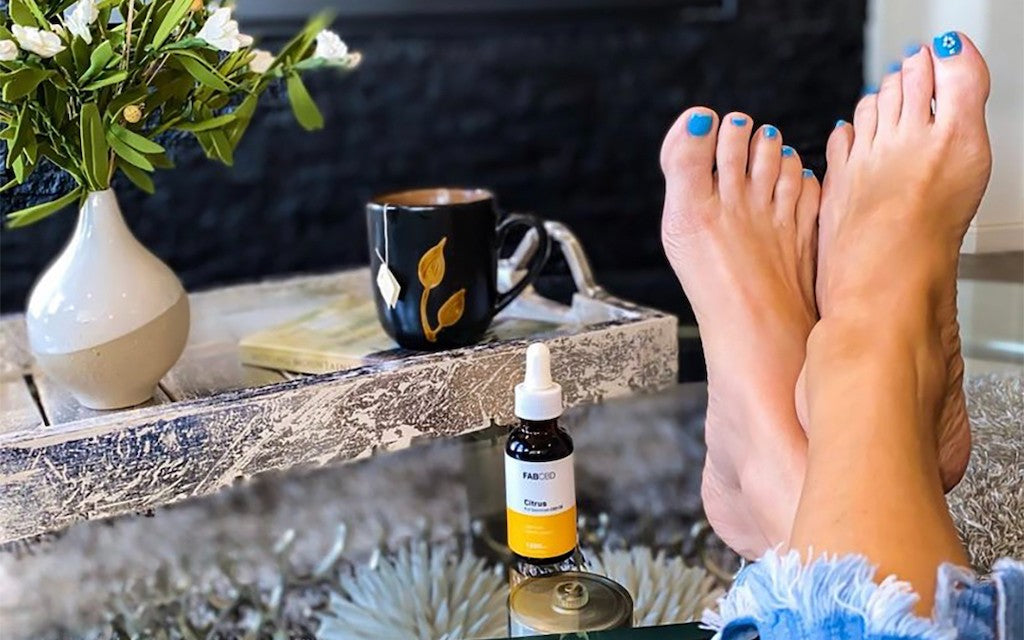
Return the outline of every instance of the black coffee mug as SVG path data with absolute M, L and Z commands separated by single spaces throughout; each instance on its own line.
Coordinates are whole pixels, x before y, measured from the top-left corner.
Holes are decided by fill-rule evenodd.
M 536 280 L 550 252 L 550 243 L 542 221 L 532 215 L 508 214 L 499 222 L 499 213 L 494 194 L 484 189 L 430 188 L 391 193 L 373 199 L 367 206 L 367 224 L 374 295 L 379 319 L 386 332 L 403 348 L 421 350 L 437 350 L 465 346 L 479 342 L 495 315 Z M 509 231 L 518 225 L 534 229 L 539 236 L 541 250 L 536 253 L 523 278 L 507 291 L 499 293 L 497 285 L 498 254 Z

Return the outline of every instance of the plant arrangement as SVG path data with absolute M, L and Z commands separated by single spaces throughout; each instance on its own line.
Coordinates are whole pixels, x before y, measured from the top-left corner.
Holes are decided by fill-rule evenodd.
M 77 186 L 56 199 L 7 214 L 7 222 L 12 228 L 31 224 L 96 191 L 108 190 L 116 171 L 149 194 L 155 189 L 150 173 L 172 165 L 160 140 L 165 132 L 180 131 L 194 136 L 208 157 L 231 165 L 234 151 L 251 120 L 260 95 L 276 80 L 283 80 L 295 118 L 307 131 L 323 127 L 323 118 L 301 79 L 301 73 L 318 68 L 355 69 L 361 54 L 350 51 L 336 34 L 326 29 L 328 18 L 317 16 L 276 54 L 253 47 L 253 38 L 241 32 L 230 7 L 195 0 L 10 0 L 6 15 L 0 14 L 0 139 L 7 148 L 6 166 L 14 175 L 0 192 L 22 183 L 46 160 L 71 175 Z

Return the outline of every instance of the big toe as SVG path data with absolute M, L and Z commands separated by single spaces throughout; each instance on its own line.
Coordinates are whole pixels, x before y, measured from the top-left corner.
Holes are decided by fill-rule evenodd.
M 713 173 L 718 125 L 718 115 L 713 111 L 704 107 L 694 107 L 685 111 L 676 121 L 667 134 L 663 143 L 660 157 L 662 169 L 670 188 L 677 185 L 687 189 L 693 195 L 710 195 L 713 187 Z
M 672 126 L 663 142 L 660 159 L 666 182 L 665 209 L 662 223 L 664 236 L 669 237 L 687 233 L 699 225 L 701 221 L 692 219 L 692 214 L 704 208 L 690 206 L 709 198 L 714 194 L 714 180 L 713 175 L 718 125 L 718 116 L 713 110 L 703 107 L 694 107 L 685 111 Z
M 984 112 L 990 89 L 990 74 L 982 55 L 966 35 L 955 31 L 951 31 L 936 36 L 933 40 L 931 50 L 934 66 L 935 88 L 935 118 L 937 123 L 957 127 L 984 128 Z

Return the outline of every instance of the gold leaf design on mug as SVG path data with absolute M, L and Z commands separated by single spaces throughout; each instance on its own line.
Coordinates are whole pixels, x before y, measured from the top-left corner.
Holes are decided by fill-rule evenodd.
M 438 311 L 438 320 L 439 324 L 438 331 L 446 327 L 452 326 L 459 321 L 463 314 L 465 307 L 465 299 L 466 289 L 461 289 L 447 299 Z
M 421 258 L 418 265 L 418 276 L 421 283 L 427 290 L 437 287 L 443 280 L 445 272 L 445 263 L 443 251 L 448 237 L 443 237 L 438 244 L 428 250 Z
M 432 327 L 428 318 L 427 307 L 431 290 L 442 283 L 445 273 L 444 249 L 448 237 L 443 237 L 438 243 L 426 251 L 421 258 L 418 265 L 418 278 L 424 288 L 420 299 L 420 318 L 425 338 L 430 342 L 436 342 L 437 334 L 444 328 L 453 326 L 460 320 L 464 312 L 466 289 L 461 289 L 447 299 L 438 311 L 438 324 L 436 328 Z

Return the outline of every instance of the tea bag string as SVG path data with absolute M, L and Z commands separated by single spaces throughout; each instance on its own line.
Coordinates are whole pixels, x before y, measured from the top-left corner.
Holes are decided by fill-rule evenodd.
M 381 256 L 379 248 L 375 247 L 375 251 L 378 257 L 384 265 L 388 265 L 389 261 L 389 245 L 388 222 L 388 204 L 384 204 L 382 215 L 383 217 L 384 252 L 384 257 Z

